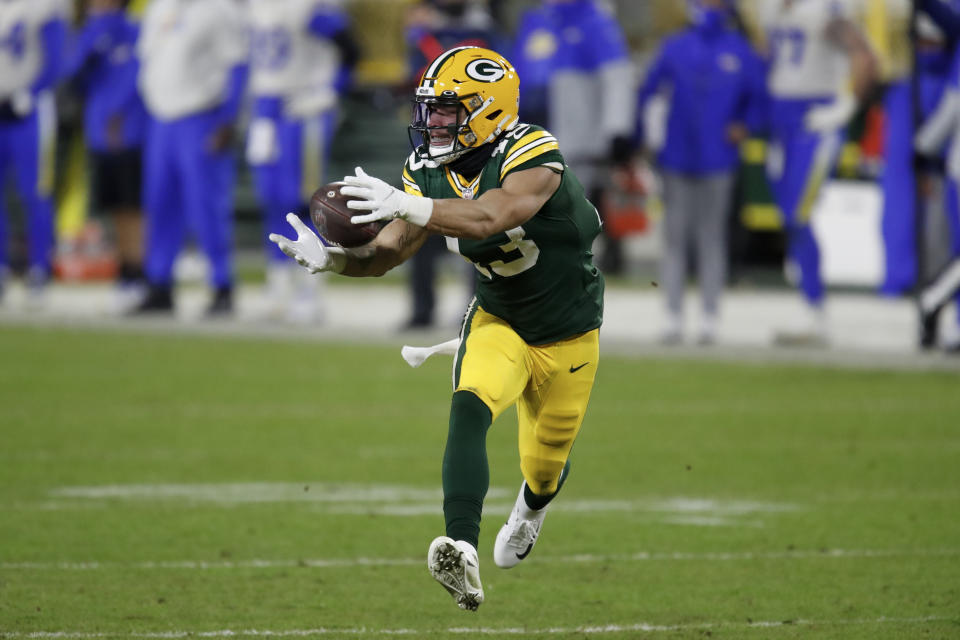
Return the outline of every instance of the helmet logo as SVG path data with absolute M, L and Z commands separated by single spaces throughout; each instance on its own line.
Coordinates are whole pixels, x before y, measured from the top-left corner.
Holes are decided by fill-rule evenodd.
M 492 60 L 483 58 L 472 61 L 467 65 L 465 70 L 468 76 L 473 79 L 478 81 L 491 83 L 496 82 L 506 75 L 506 71 L 496 62 Z

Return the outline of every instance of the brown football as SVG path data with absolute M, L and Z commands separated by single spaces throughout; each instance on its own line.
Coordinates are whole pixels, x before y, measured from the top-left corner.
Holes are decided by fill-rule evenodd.
M 330 244 L 348 248 L 359 247 L 371 241 L 385 225 L 381 220 L 363 224 L 354 224 L 350 221 L 352 216 L 365 214 L 367 211 L 353 210 L 347 207 L 348 196 L 341 195 L 339 190 L 343 182 L 334 182 L 322 186 L 315 191 L 310 200 L 309 209 L 312 222 L 322 239 Z

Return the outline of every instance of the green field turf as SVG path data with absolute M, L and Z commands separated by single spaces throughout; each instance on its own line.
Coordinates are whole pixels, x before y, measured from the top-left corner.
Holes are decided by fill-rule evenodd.
M 437 358 L 412 371 L 394 347 L 334 345 L 317 342 L 0 327 L 0 638 L 218 637 L 435 638 L 960 638 L 960 380 L 955 373 L 848 370 L 798 366 L 617 358 L 605 354 L 568 483 L 552 508 L 537 548 L 521 566 L 506 572 L 492 565 L 492 541 L 520 486 L 514 415 L 503 415 L 490 431 L 491 487 L 481 541 L 481 571 L 487 599 L 476 614 L 460 611 L 425 569 L 426 546 L 442 529 L 439 486 L 450 383 L 449 359 Z

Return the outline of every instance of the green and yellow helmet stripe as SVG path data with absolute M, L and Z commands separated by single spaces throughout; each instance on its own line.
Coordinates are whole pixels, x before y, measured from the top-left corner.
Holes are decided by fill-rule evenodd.
M 425 71 L 420 82 L 420 87 L 433 87 L 436 81 L 439 71 L 444 67 L 442 66 L 458 52 L 472 47 L 463 46 L 451 49 L 437 57 L 429 66 Z

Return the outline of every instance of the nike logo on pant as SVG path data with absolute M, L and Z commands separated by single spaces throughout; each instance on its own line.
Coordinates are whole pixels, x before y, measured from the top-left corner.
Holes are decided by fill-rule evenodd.
M 568 372 L 573 373 L 586 366 L 590 362 L 586 362 L 576 367 L 572 366 L 570 368 Z

